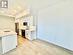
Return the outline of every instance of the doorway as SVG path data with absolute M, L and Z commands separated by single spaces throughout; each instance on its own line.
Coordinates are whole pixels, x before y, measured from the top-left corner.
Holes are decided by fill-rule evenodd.
M 15 23 L 15 31 L 17 34 L 18 36 L 19 34 L 19 23 Z

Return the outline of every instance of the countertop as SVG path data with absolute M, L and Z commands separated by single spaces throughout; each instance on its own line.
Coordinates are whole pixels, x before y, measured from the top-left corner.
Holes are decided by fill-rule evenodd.
M 4 37 L 10 35 L 16 35 L 18 33 L 11 31 L 7 32 L 0 32 L 0 37 Z

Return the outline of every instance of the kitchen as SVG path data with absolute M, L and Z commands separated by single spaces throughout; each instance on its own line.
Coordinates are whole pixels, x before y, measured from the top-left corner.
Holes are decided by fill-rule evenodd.
M 0 0 L 0 3 L 1 1 L 3 5 L 1 5 L 0 10 L 0 54 L 7 55 L 73 55 L 73 43 L 72 45 L 73 39 L 73 27 L 72 29 L 73 25 L 73 10 L 72 12 L 73 8 L 72 9 L 73 5 L 73 1 L 71 0 L 43 0 L 41 4 L 41 0 L 30 0 L 32 1 L 26 0 Z
M 17 20 L 19 19 L 15 20 L 15 18 L 12 17 L 4 16 L 2 15 L 2 16 L 0 16 L 0 21 L 1 23 L 0 23 L 0 52 L 1 52 L 1 54 L 3 54 L 15 48 L 18 46 L 18 43 L 17 40 L 19 35 L 22 36 L 24 38 L 25 37 L 26 39 L 28 39 L 28 40 L 33 40 L 33 39 L 36 39 L 35 37 L 36 37 L 36 33 L 35 30 L 36 29 L 35 26 L 33 25 L 33 22 L 32 22 L 33 20 L 32 19 L 34 18 L 32 16 L 29 16 L 28 18 L 31 19 L 31 22 L 29 20 L 28 21 L 24 21 L 24 20 L 27 20 L 27 18 L 26 17 L 23 17 L 23 18 L 19 18 L 21 21 L 18 22 Z M 18 34 L 15 32 L 15 23 L 19 23 L 20 26 L 18 26 L 20 29 L 18 29 L 20 31 L 19 34 Z M 25 36 L 24 35 L 22 35 L 22 30 L 24 30 L 25 31 L 25 33 L 23 33 L 23 34 L 25 34 Z M 29 23 L 29 25 L 26 25 L 23 23 L 26 22 Z M 33 35 L 31 36 L 31 35 Z M 23 22 L 22 22 L 23 21 Z M 28 22 L 29 21 L 29 22 Z M 25 26 L 24 25 L 25 25 Z M 32 36 L 33 36 L 33 37 Z
M 20 6 L 18 6 L 18 9 L 19 9 L 18 12 L 20 12 L 19 14 L 17 14 L 16 10 L 13 9 L 12 11 L 11 8 L 8 9 L 4 7 L 0 9 L 0 54 L 4 54 L 10 51 L 10 50 L 15 49 L 18 46 L 18 38 L 19 38 L 19 35 L 24 38 L 25 37 L 26 39 L 28 39 L 28 40 L 33 40 L 33 39 L 36 39 L 36 27 L 35 24 L 33 24 L 33 20 L 35 20 L 33 19 L 33 16 L 31 16 L 29 10 L 28 9 L 24 10 L 24 9 L 21 9 L 21 7 Z M 23 33 L 22 30 L 26 32 Z M 23 10 L 22 12 L 19 11 Z M 25 24 L 25 21 L 27 24 Z M 16 24 L 19 24 L 19 25 L 16 25 Z M 31 37 L 31 34 L 33 37 Z M 13 14 L 12 12 L 14 12 Z M 8 12 L 8 11 L 10 11 Z M 14 15 L 14 14 L 16 14 Z M 22 34 L 24 34 L 22 35 Z M 6 0 L 7 1 L 7 0 Z M 5 2 L 5 1 L 4 1 Z

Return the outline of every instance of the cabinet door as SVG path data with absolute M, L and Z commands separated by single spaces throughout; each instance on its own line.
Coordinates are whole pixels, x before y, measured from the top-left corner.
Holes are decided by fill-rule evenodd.
M 2 45 L 3 53 L 5 53 L 15 48 L 16 48 L 17 44 L 17 35 L 12 35 L 4 37 L 2 39 Z
M 0 55 L 2 52 L 2 38 L 0 38 Z
M 28 30 L 26 30 L 25 33 L 26 38 L 30 40 L 31 39 L 30 35 L 31 37 L 31 32 Z

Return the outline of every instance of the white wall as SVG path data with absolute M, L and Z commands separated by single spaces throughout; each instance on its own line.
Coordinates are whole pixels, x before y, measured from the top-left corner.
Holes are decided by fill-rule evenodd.
M 14 18 L 9 17 L 5 16 L 0 16 L 0 30 L 5 29 L 12 29 L 10 30 L 15 31 L 15 22 Z
M 73 41 L 73 6 L 72 2 L 66 1 L 68 2 L 63 2 L 50 7 L 48 5 L 47 7 L 42 9 L 43 10 L 39 10 L 38 19 L 38 33 L 37 31 L 38 35 L 38 38 L 44 40 L 55 44 L 63 47 L 68 49 L 73 50 L 73 43 L 72 45 Z

